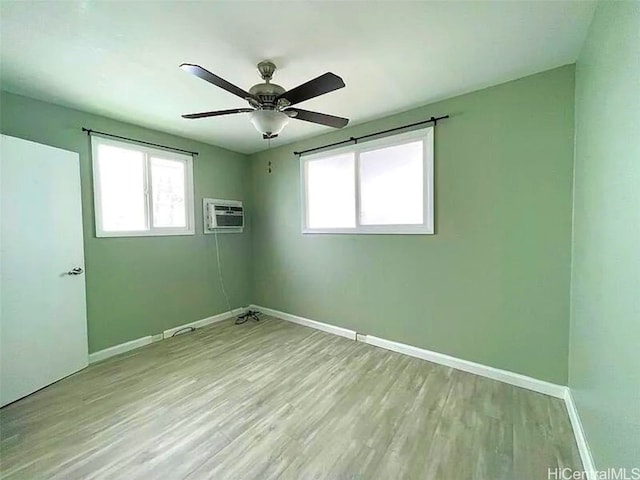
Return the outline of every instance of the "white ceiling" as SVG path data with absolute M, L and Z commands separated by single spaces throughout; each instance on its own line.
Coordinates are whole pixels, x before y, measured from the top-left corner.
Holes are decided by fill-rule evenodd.
M 183 120 L 180 114 L 247 106 L 240 99 L 178 69 L 182 62 L 196 63 L 245 89 L 260 81 L 254 64 L 268 58 L 279 66 L 273 81 L 289 89 L 329 70 L 341 76 L 348 87 L 298 105 L 302 108 L 347 117 L 355 124 L 576 61 L 595 7 L 592 1 L 451 1 L 447 2 L 359 1 L 324 2 L 242 1 L 130 1 L 126 2 L 66 1 L 31 2 L 1 0 L 0 5 L 1 55 L 0 86 L 5 90 L 191 138 L 249 154 L 267 147 L 245 114 L 198 120 Z M 331 128 L 292 120 L 274 144 L 282 144 L 325 132 Z

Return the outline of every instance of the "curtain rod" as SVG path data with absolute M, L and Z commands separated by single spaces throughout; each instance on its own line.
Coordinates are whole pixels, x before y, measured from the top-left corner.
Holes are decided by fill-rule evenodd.
M 293 154 L 299 156 L 308 153 L 352 142 L 356 145 L 361 140 L 400 130 L 406 129 L 412 127 L 429 123 L 436 125 L 438 121 L 449 118 L 449 115 L 445 115 L 440 117 L 431 117 L 430 119 L 414 123 L 377 132 L 357 137 L 351 137 L 345 140 L 322 146 L 304 150 L 298 152 L 294 151 Z
M 85 128 L 86 127 L 82 127 L 82 131 L 87 133 L 89 136 L 93 133 L 109 137 L 133 142 L 151 146 L 163 148 L 165 149 L 183 153 L 187 153 L 193 155 L 198 155 L 198 152 L 186 150 L 154 143 L 148 142 L 141 140 L 120 136 L 108 133 Z

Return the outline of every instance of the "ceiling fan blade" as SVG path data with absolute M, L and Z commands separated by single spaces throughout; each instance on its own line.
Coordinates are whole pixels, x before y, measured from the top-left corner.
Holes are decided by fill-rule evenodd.
M 291 118 L 329 126 L 336 128 L 343 128 L 349 123 L 349 119 L 341 117 L 295 108 L 290 108 L 284 111 L 287 112 L 296 112 L 296 115 Z
M 327 93 L 345 87 L 344 81 L 338 76 L 329 72 L 318 77 L 288 91 L 280 95 L 278 98 L 283 98 L 290 102 L 290 106 L 304 101 Z
M 238 109 L 233 109 L 214 111 L 182 115 L 183 118 L 188 119 L 195 119 L 211 117 L 224 115 L 231 114 L 252 112 L 254 110 L 250 108 L 240 108 Z
M 255 98 L 250 93 L 236 86 L 198 65 L 184 63 L 186 64 L 179 65 L 181 69 L 208 82 L 225 90 L 243 99 L 250 98 Z

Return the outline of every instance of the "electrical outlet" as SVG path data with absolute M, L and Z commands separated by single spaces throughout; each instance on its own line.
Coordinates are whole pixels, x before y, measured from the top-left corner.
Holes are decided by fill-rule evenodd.
M 356 341 L 362 342 L 366 342 L 367 340 L 367 336 L 366 334 L 356 333 Z
M 155 342 L 160 341 L 164 339 L 164 337 L 163 333 L 159 333 L 159 334 L 152 335 L 152 342 Z

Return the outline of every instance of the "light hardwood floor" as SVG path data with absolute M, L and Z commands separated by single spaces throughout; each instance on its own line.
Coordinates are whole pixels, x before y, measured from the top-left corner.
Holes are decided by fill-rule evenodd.
M 262 322 L 236 326 L 229 321 L 157 343 L 101 362 L 0 410 L 1 477 L 35 479 L 306 479 L 347 479 L 510 480 L 547 479 L 547 467 L 582 468 L 565 408 L 561 400 L 279 320 L 263 316 Z

